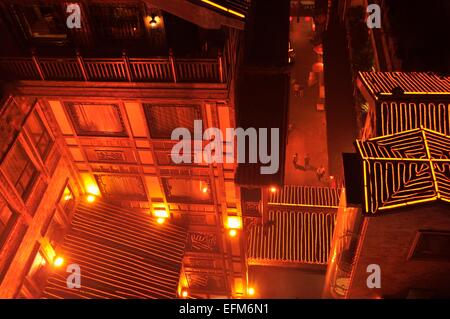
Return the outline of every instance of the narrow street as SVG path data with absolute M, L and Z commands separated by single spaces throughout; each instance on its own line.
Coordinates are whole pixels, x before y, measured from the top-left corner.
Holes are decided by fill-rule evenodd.
M 285 180 L 285 185 L 322 186 L 327 185 L 328 167 L 327 132 L 325 110 L 318 110 L 320 84 L 319 79 L 323 76 L 323 72 L 312 72 L 314 64 L 321 62 L 321 57 L 313 49 L 313 45 L 309 42 L 313 35 L 312 18 L 302 17 L 297 23 L 297 18 L 293 16 L 290 27 L 290 40 L 295 53 L 295 59 L 291 75 L 291 86 L 289 118 L 288 141 L 286 153 Z M 322 165 L 325 170 L 323 178 L 320 182 L 315 171 Z M 304 91 L 299 97 L 293 90 L 296 81 Z M 309 165 L 305 165 L 305 156 L 310 158 Z M 292 162 L 297 153 L 297 166 Z

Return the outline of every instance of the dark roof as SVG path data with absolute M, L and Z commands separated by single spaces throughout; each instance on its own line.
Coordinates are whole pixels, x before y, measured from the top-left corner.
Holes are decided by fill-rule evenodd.
M 236 84 L 236 94 L 237 126 L 245 129 L 253 127 L 257 129 L 262 128 L 279 128 L 279 134 L 278 140 L 279 146 L 279 169 L 276 174 L 264 175 L 260 173 L 260 167 L 267 165 L 260 163 L 243 163 L 238 165 L 235 181 L 240 185 L 257 186 L 265 186 L 273 184 L 282 185 L 284 181 L 284 168 L 290 79 L 289 72 L 287 68 L 287 52 L 289 37 L 289 0 L 266 0 L 264 1 L 253 1 L 250 10 L 245 32 L 246 41 L 244 45 L 243 62 L 238 71 L 238 78 Z M 273 138 L 269 133 L 269 140 Z
M 177 290 L 186 241 L 187 233 L 185 229 L 169 224 L 159 225 L 147 214 L 141 211 L 132 211 L 99 202 L 93 204 L 80 204 L 73 217 L 72 228 L 65 238 L 63 246 L 58 253 L 64 256 L 67 264 L 78 264 L 81 269 L 81 289 L 68 289 L 66 283 L 67 274 L 65 268 L 58 271 L 51 276 L 44 291 L 44 298 L 152 298 L 175 298 Z
M 314 209 L 302 209 L 296 208 L 296 211 L 278 210 L 269 210 L 268 217 L 269 223 L 265 225 L 259 225 L 252 227 L 248 242 L 248 258 L 249 264 L 274 265 L 279 265 L 297 263 L 323 265 L 327 263 L 336 217 L 336 209 L 322 209 L 318 211 Z
M 284 170 L 288 108 L 289 88 L 289 76 L 286 74 L 258 74 L 243 71 L 240 75 L 237 85 L 237 98 L 236 102 L 237 114 L 237 126 L 245 129 L 253 127 L 258 130 L 260 128 L 267 128 L 269 133 L 272 128 L 279 128 L 279 135 L 277 141 L 279 148 L 279 168 L 277 174 L 261 174 L 260 167 L 268 164 L 256 163 L 239 163 L 235 179 L 238 184 L 243 185 L 258 186 L 275 184 L 282 185 L 284 181 Z M 269 141 L 272 143 L 271 134 L 269 134 Z
M 246 26 L 245 41 L 244 64 L 248 66 L 275 66 L 282 67 L 286 65 L 287 61 L 287 55 L 289 36 L 289 26 L 290 4 L 290 0 L 265 0 L 261 1 L 253 1 L 250 10 Z
M 450 202 L 450 173 L 448 168 L 450 164 L 450 136 L 427 129 L 422 128 L 356 142 L 357 148 L 363 164 L 364 191 L 364 209 L 366 213 L 374 214 L 383 211 L 415 204 L 439 200 Z

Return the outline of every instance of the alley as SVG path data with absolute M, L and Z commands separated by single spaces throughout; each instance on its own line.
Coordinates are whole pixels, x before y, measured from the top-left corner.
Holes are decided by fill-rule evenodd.
M 289 118 L 288 141 L 286 153 L 285 180 L 285 185 L 309 185 L 314 186 L 327 185 L 328 167 L 327 136 L 325 111 L 320 109 L 316 104 L 321 103 L 319 94 L 320 86 L 319 80 L 323 72 L 312 72 L 314 65 L 314 70 L 322 64 L 315 64 L 321 61 L 321 57 L 313 49 L 313 45 L 309 42 L 313 35 L 312 19 L 307 17 L 301 17 L 299 21 L 294 17 L 291 22 L 290 31 L 290 39 L 295 55 L 291 76 L 291 86 Z M 323 165 L 324 175 L 320 182 L 317 176 L 317 169 Z M 297 82 L 304 93 L 299 94 L 294 91 Z M 297 153 L 296 165 L 294 163 L 294 157 Z

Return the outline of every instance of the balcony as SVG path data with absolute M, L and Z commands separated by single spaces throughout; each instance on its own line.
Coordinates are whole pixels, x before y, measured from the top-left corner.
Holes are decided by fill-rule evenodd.
M 34 55 L 30 57 L 14 57 L 0 58 L 0 70 L 17 80 L 69 81 L 102 82 L 146 82 L 169 83 L 226 83 L 228 77 L 226 65 L 231 65 L 225 59 L 230 56 L 219 54 L 216 59 L 210 58 L 199 59 L 177 58 L 173 56 L 154 58 L 130 58 L 124 53 L 121 58 L 84 58 L 78 54 L 74 57 L 56 58 L 47 58 Z

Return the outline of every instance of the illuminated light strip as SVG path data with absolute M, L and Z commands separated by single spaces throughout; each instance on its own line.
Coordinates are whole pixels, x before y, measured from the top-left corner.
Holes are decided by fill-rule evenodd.
M 375 214 L 377 210 L 382 210 L 414 204 L 438 200 L 450 201 L 446 190 L 440 191 L 439 187 L 445 178 L 440 175 L 438 176 L 434 166 L 437 163 L 450 164 L 450 159 L 432 158 L 432 152 L 445 152 L 450 146 L 450 136 L 421 126 L 421 128 L 393 134 L 389 137 L 383 136 L 365 141 L 358 140 L 356 144 L 358 150 L 363 160 L 365 212 Z M 384 201 L 384 191 L 389 197 L 397 192 L 392 187 L 394 185 L 385 185 L 383 180 L 385 170 L 392 166 L 396 168 L 396 171 L 401 167 L 397 162 L 404 162 L 403 165 L 411 167 L 409 163 L 418 163 L 425 162 L 429 163 L 430 167 L 427 171 L 427 175 L 426 180 L 431 184 L 426 187 L 415 188 L 415 196 L 416 200 L 412 200 L 402 203 L 389 205 L 389 199 L 386 206 L 380 206 Z M 406 151 L 421 151 L 419 156 L 426 156 L 426 159 L 420 158 L 409 158 L 377 157 L 378 154 L 383 155 L 387 150 L 391 154 L 395 154 L 395 148 L 400 147 Z M 373 167 L 374 171 L 372 178 L 367 171 Z M 392 172 L 394 178 L 400 178 L 398 172 Z M 375 185 L 372 191 L 372 182 L 367 182 L 373 178 Z M 424 182 L 423 177 L 416 180 L 420 184 Z M 406 186 L 401 180 L 397 180 L 399 185 Z M 364 154 L 376 154 L 373 158 Z M 431 190 L 435 195 L 427 195 Z M 381 140 L 380 143 L 372 143 L 376 140 Z M 399 202 L 399 200 L 392 199 L 392 202 Z M 379 191 L 383 196 L 379 198 Z M 407 143 L 403 142 L 406 136 Z M 381 189 L 376 185 L 380 183 Z M 410 145 L 407 144 L 409 139 Z
M 339 206 L 334 206 L 315 204 L 299 204 L 285 203 L 270 202 L 266 203 L 269 205 L 286 206 L 304 207 L 309 207 L 326 208 L 339 208 Z
M 407 158 L 391 158 L 385 157 L 387 158 L 373 157 L 363 157 L 364 160 L 384 161 L 396 161 L 415 162 L 450 162 L 450 159 L 431 159 Z
M 427 153 L 428 158 L 430 162 L 430 167 L 432 174 L 433 180 L 435 187 L 437 198 L 440 198 L 440 192 L 439 194 L 438 184 L 436 180 L 436 176 L 433 163 L 431 156 L 430 150 L 428 145 L 428 141 L 425 133 L 425 129 L 424 131 L 422 126 L 422 133 L 425 146 L 425 149 Z
M 375 90 L 380 95 L 392 95 L 392 93 L 388 92 L 394 86 L 398 85 L 406 90 L 405 94 L 414 95 L 414 94 L 421 95 L 430 95 L 434 94 L 439 95 L 450 95 L 450 88 L 448 79 L 442 80 L 443 79 L 438 79 L 436 75 L 431 76 L 420 72 L 363 72 L 359 71 L 359 77 L 375 98 L 378 99 Z M 417 91 L 413 90 L 415 89 L 420 89 Z M 425 88 L 425 91 L 420 90 Z
M 203 2 L 215 7 L 219 9 L 227 12 L 237 16 L 241 18 L 245 18 L 245 15 L 242 14 L 235 11 L 231 9 L 229 9 L 223 6 L 209 0 L 200 0 Z
M 434 196 L 434 197 L 426 199 L 411 201 L 399 204 L 389 205 L 387 206 L 379 207 L 378 210 L 383 210 L 390 209 L 394 208 L 407 206 L 411 205 L 416 204 L 427 202 L 434 201 L 439 198 L 436 196 Z
M 404 94 L 408 94 L 412 95 L 412 94 L 429 95 L 433 95 L 431 94 L 440 95 L 450 95 L 450 92 L 427 92 L 419 91 L 417 92 L 403 92 Z
M 368 204 L 369 200 L 368 196 L 367 183 L 366 165 L 367 165 L 365 160 L 363 163 L 363 167 L 364 183 L 365 201 L 365 207 L 367 214 L 369 211 Z

